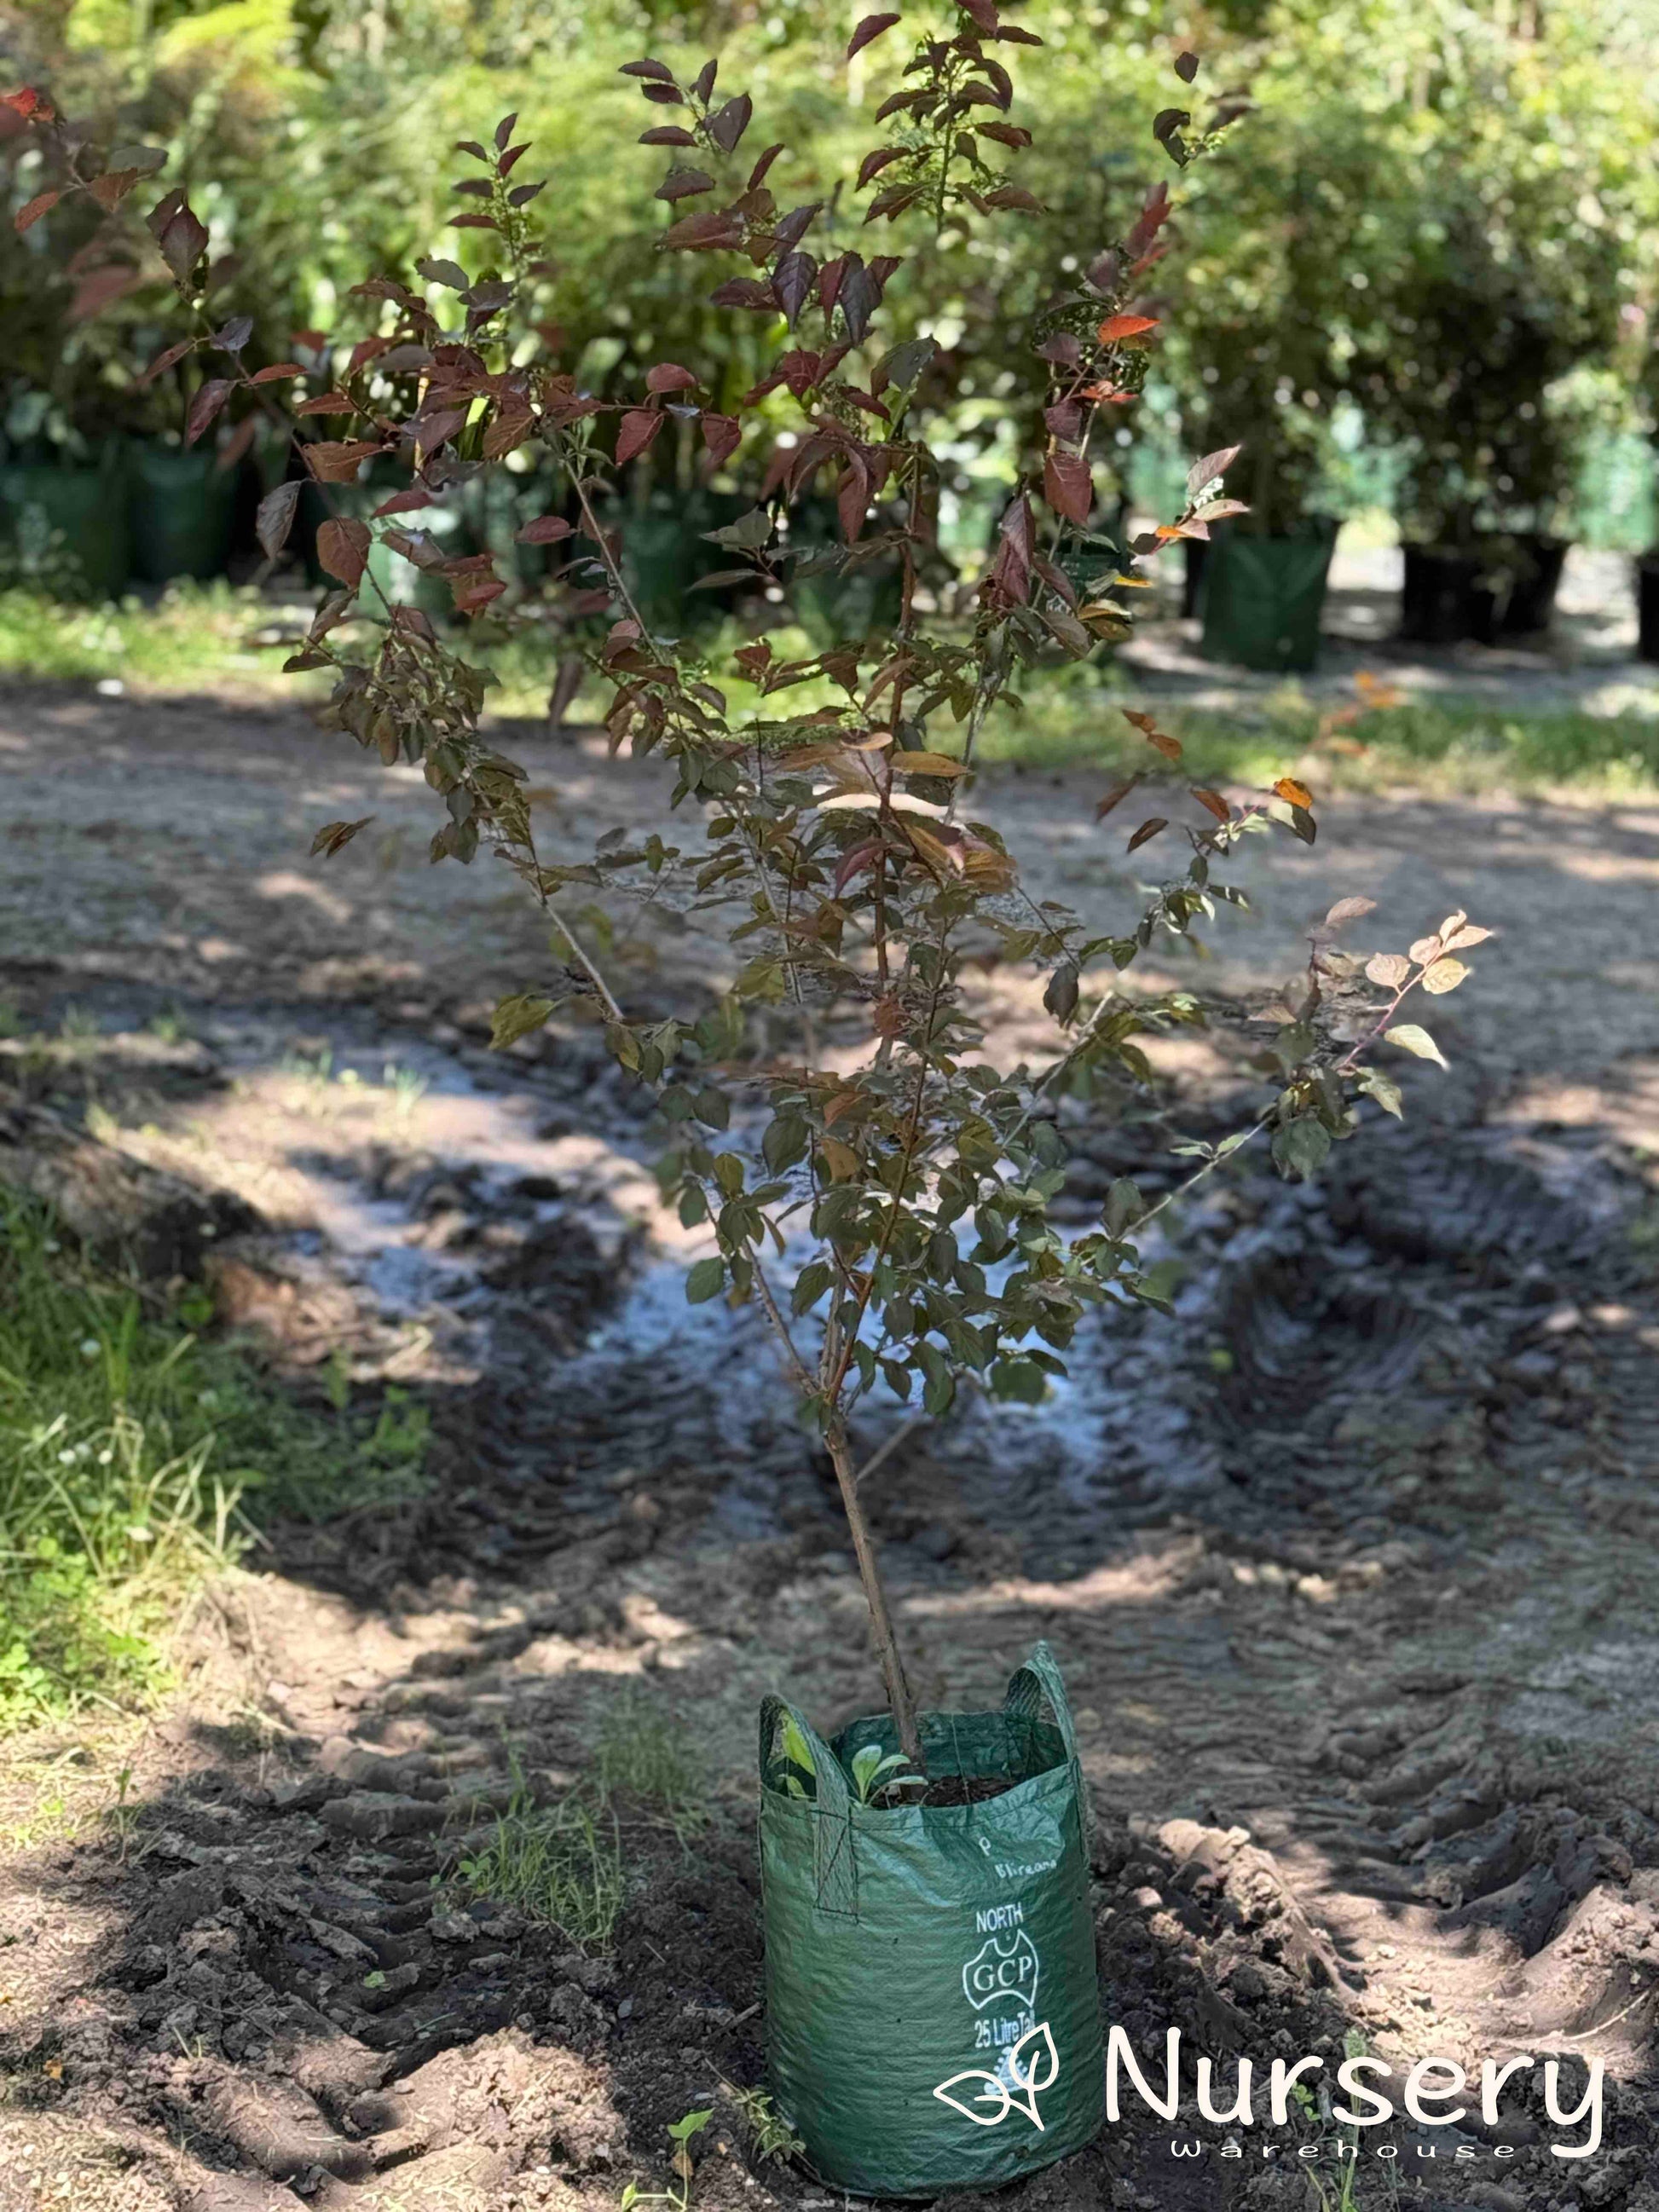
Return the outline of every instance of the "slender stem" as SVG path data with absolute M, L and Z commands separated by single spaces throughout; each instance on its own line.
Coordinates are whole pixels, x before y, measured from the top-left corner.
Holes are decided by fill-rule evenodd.
M 881 1671 L 900 1748 L 918 1774 L 926 1774 L 914 1698 L 908 1679 L 877 1557 L 874 1541 L 858 1490 L 859 1473 L 854 1464 L 845 1425 L 836 1417 L 824 1437 L 835 1470 L 868 1609 Z
M 754 1280 L 763 1308 L 776 1336 L 793 1382 L 805 1397 L 816 1395 L 813 1377 L 802 1360 L 757 1256 L 751 1263 Z

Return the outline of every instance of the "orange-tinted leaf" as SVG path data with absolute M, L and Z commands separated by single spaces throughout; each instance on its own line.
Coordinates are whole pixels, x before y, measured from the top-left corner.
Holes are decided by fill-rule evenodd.
M 1231 819 L 1231 810 L 1226 801 L 1218 793 L 1206 787 L 1193 787 L 1191 794 L 1197 799 L 1218 820 L 1224 823 Z
M 1095 810 L 1095 821 L 1103 821 L 1115 805 L 1121 805 L 1140 781 L 1139 776 L 1124 776 L 1124 781 L 1113 785 Z
M 1121 313 L 1106 319 L 1099 325 L 1097 334 L 1101 343 L 1109 344 L 1146 334 L 1157 327 L 1158 319 L 1127 313 Z
M 1312 794 L 1307 787 L 1294 778 L 1285 776 L 1276 780 L 1273 787 L 1274 793 L 1289 805 L 1306 810 L 1310 809 L 1314 803 Z
M 20 235 L 27 230 L 53 208 L 63 197 L 61 189 L 51 189 L 38 195 L 25 204 L 14 217 L 14 228 Z
M 319 441 L 305 445 L 302 449 L 307 465 L 314 477 L 319 482 L 337 483 L 355 481 L 361 463 L 381 449 L 377 442 L 368 441 Z

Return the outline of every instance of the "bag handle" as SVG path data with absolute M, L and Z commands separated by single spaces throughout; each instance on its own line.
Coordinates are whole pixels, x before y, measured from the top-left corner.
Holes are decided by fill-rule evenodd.
M 775 1741 L 783 1720 L 788 1719 L 799 1731 L 813 1761 L 815 1796 L 812 1802 L 816 1881 L 819 1910 L 857 1917 L 857 1874 L 850 1788 L 837 1756 L 797 1709 L 776 1696 L 768 1695 L 761 1706 L 759 1753 L 763 1785 L 774 1753 Z
M 1032 1723 L 1040 1719 L 1044 1701 L 1051 1708 L 1069 1763 L 1078 1763 L 1079 1749 L 1073 1717 L 1060 1672 L 1048 1643 L 1041 1640 L 1034 1645 L 1024 1664 L 1011 1677 L 1003 1708 L 1006 1720 Z

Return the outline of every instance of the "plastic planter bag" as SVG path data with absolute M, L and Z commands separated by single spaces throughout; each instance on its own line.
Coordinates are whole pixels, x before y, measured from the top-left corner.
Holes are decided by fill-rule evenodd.
M 1232 661 L 1253 669 L 1283 672 L 1310 671 L 1316 664 L 1328 574 L 1334 545 L 1335 524 L 1312 518 L 1296 536 L 1265 537 L 1241 531 L 1232 523 L 1217 526 L 1202 569 L 1196 602 L 1202 624 L 1200 647 L 1206 658 Z
M 222 469 L 211 447 L 188 451 L 154 441 L 134 441 L 131 455 L 131 528 L 135 571 L 145 581 L 164 582 L 180 576 L 204 580 L 223 574 L 230 550 L 236 491 L 236 469 Z
M 828 1745 L 781 1700 L 766 1700 L 761 1720 L 761 1814 L 769 2069 L 778 2110 L 805 2142 L 808 2160 L 824 2181 L 853 2194 L 901 2197 L 1006 2185 L 1080 2149 L 1103 2124 L 1104 2070 L 1079 1765 L 1062 1681 L 1048 1645 L 1040 1644 L 1012 1681 L 1000 1712 L 922 1715 L 920 1726 L 930 1778 L 1008 1778 L 1015 1786 L 975 1802 L 882 1810 L 859 1802 L 848 1778 L 857 1752 L 897 1749 L 888 1717 L 857 1720 Z
M 0 466 L 0 567 L 55 592 L 74 592 L 98 601 L 117 597 L 130 579 L 131 555 L 124 458 L 112 441 L 95 466 L 82 468 L 20 465 Z

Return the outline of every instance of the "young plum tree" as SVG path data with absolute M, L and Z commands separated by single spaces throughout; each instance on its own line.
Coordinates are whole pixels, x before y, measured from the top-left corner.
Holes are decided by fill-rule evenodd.
M 978 797 L 977 741 L 1028 676 L 1127 635 L 1141 562 L 1240 507 L 1222 489 L 1237 447 L 1195 461 L 1181 514 L 1126 547 L 1097 527 L 1099 434 L 1139 392 L 1159 320 L 1146 292 L 1172 206 L 1162 184 L 1038 315 L 1029 353 L 1042 426 L 978 575 L 945 584 L 937 525 L 951 422 L 933 339 L 884 340 L 886 297 L 906 266 L 960 251 L 978 225 L 1041 215 L 1017 172 L 1032 131 L 1014 119 L 1010 50 L 1042 43 L 987 0 L 967 0 L 905 60 L 851 189 L 785 208 L 770 183 L 784 149 L 748 153 L 751 100 L 718 92 L 715 62 L 685 77 L 653 57 L 624 67 L 659 117 L 641 143 L 668 151 L 659 249 L 731 314 L 757 319 L 770 365 L 751 390 L 717 406 L 692 365 L 653 361 L 625 398 L 599 398 L 561 363 L 544 308 L 561 221 L 559 187 L 520 180 L 514 116 L 459 150 L 471 161 L 453 224 L 483 242 L 477 274 L 436 256 L 355 288 L 368 328 L 249 367 L 252 328 L 216 318 L 208 231 L 177 190 L 155 205 L 135 246 L 119 211 L 154 165 L 143 148 L 104 156 L 32 89 L 9 100 L 55 147 L 59 181 L 21 212 L 26 226 L 65 195 L 90 198 L 101 219 L 80 253 L 113 263 L 159 253 L 189 327 L 150 369 L 200 360 L 188 437 L 265 408 L 290 427 L 312 483 L 346 492 L 318 534 L 329 588 L 290 668 L 332 671 L 331 721 L 387 763 L 417 763 L 442 808 L 432 860 L 495 853 L 542 906 L 564 956 L 495 1008 L 501 1046 L 565 1014 L 597 1022 L 613 1057 L 657 1098 L 665 1198 L 715 1246 L 689 1271 L 689 1297 L 757 1302 L 836 1473 L 901 1751 L 923 1771 L 915 1704 L 860 1492 L 850 1417 L 878 1389 L 940 1417 L 969 1382 L 1008 1401 L 1038 1401 L 1091 1307 L 1160 1300 L 1136 1241 L 1159 1209 L 1121 1180 L 1087 1234 L 1063 1236 L 1050 1218 L 1073 1127 L 1102 1086 L 1151 1079 L 1140 1040 L 1204 1018 L 1194 994 L 1125 987 L 1141 955 L 1245 902 L 1224 873 L 1240 842 L 1277 828 L 1314 842 L 1313 797 L 1290 776 L 1249 796 L 1190 786 L 1132 829 L 1127 849 L 1179 842 L 1181 860 L 1120 932 L 1095 933 L 1054 901 L 1031 897 Z M 698 842 L 603 840 L 590 861 L 555 866 L 538 853 L 527 778 L 481 726 L 489 678 L 426 611 L 391 599 L 369 568 L 374 541 L 448 583 L 458 617 L 510 623 L 509 584 L 489 552 L 453 556 L 420 520 L 437 498 L 532 447 L 556 467 L 561 497 L 518 535 L 554 552 L 552 592 L 604 693 L 611 746 L 667 763 L 675 805 L 702 819 Z M 1358 1123 L 1357 1093 L 1397 1114 L 1397 1087 L 1368 1057 L 1378 1039 L 1437 1059 L 1427 1032 L 1397 1018 L 1407 995 L 1454 988 L 1479 931 L 1455 915 L 1431 938 L 1364 968 L 1381 997 L 1345 1035 L 1330 1018 L 1328 985 L 1360 977 L 1333 939 L 1370 902 L 1343 900 L 1314 937 L 1305 983 L 1270 1047 L 1271 1091 L 1249 1125 L 1198 1154 L 1193 1181 L 1261 1133 L 1285 1175 L 1310 1176 Z M 647 621 L 629 583 L 609 495 L 659 439 L 694 437 L 710 471 L 746 466 L 760 489 L 753 508 L 712 533 L 758 622 L 721 683 L 688 642 Z M 573 886 L 637 886 L 722 921 L 732 951 L 715 1010 L 697 1020 L 642 1017 L 565 908 Z M 805 575 L 878 561 L 898 574 L 897 617 L 883 629 L 792 658 L 782 619 Z M 1036 975 L 1054 1044 L 1041 1064 L 998 1064 L 964 966 L 993 959 Z M 1149 763 L 1102 796 L 1104 819 L 1152 773 L 1177 776 L 1182 749 L 1151 714 L 1128 711 Z M 842 532 L 830 551 L 788 530 L 792 511 L 827 481 Z M 263 501 L 258 535 L 274 561 L 293 527 L 301 486 L 286 482 Z M 1169 109 L 1153 135 L 1182 167 L 1217 135 Z M 368 463 L 400 463 L 408 479 L 367 514 L 350 493 Z M 857 26 L 849 55 L 890 34 L 900 18 L 877 14 Z M 313 850 L 337 853 L 364 823 L 324 824 Z M 860 251 L 870 225 L 895 233 L 906 254 Z

